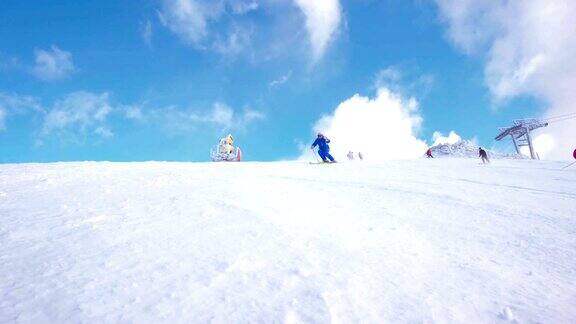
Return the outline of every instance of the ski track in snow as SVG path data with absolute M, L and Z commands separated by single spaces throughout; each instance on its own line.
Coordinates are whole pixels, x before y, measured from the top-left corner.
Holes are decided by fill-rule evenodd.
M 560 169 L 563 163 L 520 160 L 497 160 L 486 166 L 465 158 L 412 161 L 392 161 L 378 164 L 357 162 L 315 166 L 298 162 L 256 163 L 118 163 L 98 162 L 0 165 L 0 323 L 73 323 L 86 322 L 159 323 L 279 323 L 518 322 L 575 323 L 576 315 L 576 171 Z

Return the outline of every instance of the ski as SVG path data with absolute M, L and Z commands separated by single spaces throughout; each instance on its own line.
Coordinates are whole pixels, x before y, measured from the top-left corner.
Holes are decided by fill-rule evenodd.
M 330 164 L 335 164 L 338 162 L 309 162 L 309 164 L 315 165 Z

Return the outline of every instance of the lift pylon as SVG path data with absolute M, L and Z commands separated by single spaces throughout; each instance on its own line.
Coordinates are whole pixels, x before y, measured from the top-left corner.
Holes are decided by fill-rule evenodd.
M 525 146 L 529 146 L 530 155 L 531 159 L 538 159 L 538 156 L 534 149 L 530 132 L 534 130 L 539 128 L 548 126 L 548 123 L 537 119 L 521 119 L 513 121 L 513 126 L 509 127 L 504 127 L 500 128 L 500 132 L 495 138 L 498 142 L 508 136 L 510 136 L 515 147 L 517 153 L 521 155 L 520 147 Z

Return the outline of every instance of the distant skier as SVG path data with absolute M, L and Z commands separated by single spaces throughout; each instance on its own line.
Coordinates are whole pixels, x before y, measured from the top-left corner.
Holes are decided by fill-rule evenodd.
M 323 135 L 322 133 L 318 133 L 316 140 L 313 142 L 312 147 L 311 145 L 312 151 L 317 145 L 318 147 L 318 153 L 321 157 L 322 161 L 328 163 L 328 162 L 332 163 L 336 162 L 334 158 L 329 153 L 330 149 L 328 143 L 330 143 L 330 140 Z
M 427 158 L 433 158 L 432 152 L 430 148 L 426 151 L 426 154 Z
M 358 152 L 358 156 L 360 160 L 363 160 L 363 156 L 361 152 Z
M 354 160 L 354 153 L 351 151 L 349 151 L 347 155 L 348 159 L 350 160 Z
M 479 150 L 479 157 L 481 157 L 483 163 L 490 163 L 489 159 L 487 155 L 487 152 L 480 147 Z

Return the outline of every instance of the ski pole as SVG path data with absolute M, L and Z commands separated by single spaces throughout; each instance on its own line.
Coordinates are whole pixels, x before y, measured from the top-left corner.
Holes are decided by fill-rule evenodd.
M 318 163 L 320 163 L 320 162 L 317 155 L 315 150 L 313 149 L 310 150 L 312 151 L 315 158 Z
M 568 165 L 562 168 L 562 170 L 563 170 L 575 164 L 576 164 L 576 162 L 573 162 Z

